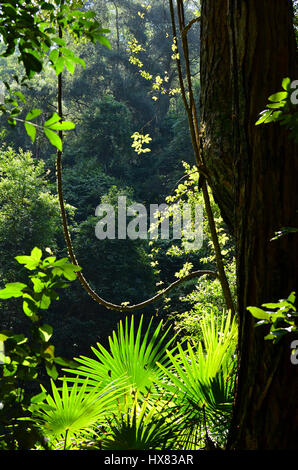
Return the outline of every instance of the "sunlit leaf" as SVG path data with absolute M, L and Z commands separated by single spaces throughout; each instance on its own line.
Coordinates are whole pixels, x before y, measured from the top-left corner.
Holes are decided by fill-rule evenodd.
M 23 291 L 27 286 L 28 285 L 18 282 L 14 282 L 16 283 L 8 283 L 6 284 L 4 289 L 0 290 L 0 299 L 7 299 L 13 297 L 20 297 L 23 295 Z
M 247 311 L 248 309 L 250 312 L 255 318 L 263 320 L 269 320 L 270 317 L 268 312 L 265 311 L 257 307 L 247 307 Z
M 61 56 L 60 56 L 55 63 L 55 66 L 56 74 L 59 75 L 61 74 L 64 68 L 65 62 L 64 58 Z
M 31 138 L 32 142 L 34 142 L 36 137 L 36 126 L 29 122 L 25 122 L 24 125 L 27 133 L 30 138 Z
M 288 76 L 287 78 L 284 78 L 282 82 L 282 87 L 285 91 L 289 91 L 290 90 L 291 80 Z
M 26 121 L 30 121 L 39 116 L 42 112 L 42 110 L 38 109 L 34 109 L 32 110 L 26 115 L 25 119 Z
M 51 337 L 53 333 L 53 329 L 50 325 L 46 324 L 43 325 L 38 328 L 39 332 L 39 333 L 43 341 L 48 342 Z
M 45 127 L 49 127 L 53 125 L 55 123 L 59 122 L 60 120 L 60 115 L 59 117 L 58 113 L 54 112 L 51 117 L 47 120 L 45 121 L 44 125 Z
M 47 137 L 52 145 L 56 147 L 58 150 L 62 151 L 62 141 L 60 137 L 53 131 L 45 127 L 44 130 L 44 132 Z
M 279 92 L 269 96 L 269 98 L 268 99 L 273 102 L 279 102 L 286 99 L 288 97 L 288 93 L 286 92 Z

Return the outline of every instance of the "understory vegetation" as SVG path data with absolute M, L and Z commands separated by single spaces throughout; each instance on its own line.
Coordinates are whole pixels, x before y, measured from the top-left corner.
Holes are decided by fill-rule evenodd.
M 54 329 L 46 322 L 48 310 L 53 302 L 59 298 L 58 290 L 66 287 L 75 277 L 75 267 L 65 259 L 57 260 L 55 256 L 42 257 L 41 249 L 34 248 L 29 256 L 18 256 L 17 261 L 30 271 L 30 284 L 20 283 L 8 283 L 0 293 L 2 299 L 15 298 L 22 300 L 23 312 L 32 323 L 27 335 L 1 331 L 1 338 L 5 343 L 5 362 L 1 379 L 1 449 L 45 449 L 50 450 L 100 449 L 135 450 L 166 449 L 173 450 L 224 447 L 231 415 L 236 365 L 237 324 L 230 314 L 209 312 L 209 316 L 201 321 L 201 340 L 178 340 L 171 327 L 165 328 L 162 319 L 157 325 L 152 317 L 146 326 L 142 315 L 138 320 L 133 316 L 121 320 L 109 338 L 109 348 L 104 347 L 100 342 L 93 346 L 88 356 L 80 356 L 71 360 L 56 356 L 54 345 L 50 343 Z

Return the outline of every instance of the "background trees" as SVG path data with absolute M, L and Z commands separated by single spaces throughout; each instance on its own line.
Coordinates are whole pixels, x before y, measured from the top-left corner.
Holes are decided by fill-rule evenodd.
M 160 278 L 149 257 L 150 247 L 145 243 L 132 242 L 128 250 L 118 241 L 107 240 L 101 243 L 95 238 L 95 209 L 103 197 L 116 199 L 118 192 L 146 205 L 164 202 L 164 198 L 175 189 L 177 182 L 185 174 L 180 160 L 192 162 L 191 144 L 188 138 L 187 121 L 179 95 L 168 93 L 177 87 L 175 65 L 172 59 L 172 40 L 167 6 L 161 1 L 154 2 L 151 8 L 144 8 L 139 1 L 123 1 L 107 2 L 84 2 L 82 9 L 96 11 L 98 21 L 110 28 L 109 39 L 112 45 L 110 50 L 102 44 L 76 41 L 69 35 L 64 35 L 68 48 L 85 61 L 85 69 L 77 64 L 74 75 L 67 70 L 63 71 L 63 105 L 65 119 L 73 121 L 77 129 L 64 137 L 63 174 L 63 187 L 65 200 L 71 207 L 70 229 L 79 260 L 93 287 L 110 299 L 135 302 L 144 300 L 155 292 Z M 82 290 L 79 283 L 74 283 L 51 313 L 52 323 L 58 325 L 54 338 L 61 353 L 72 356 L 78 349 L 86 350 L 98 338 L 103 340 L 115 325 L 118 315 L 98 306 Z M 26 88 L 12 78 L 17 74 L 22 75 L 22 68 L 15 56 L 1 57 L 1 78 L 9 83 L 12 91 L 21 91 L 27 100 L 22 106 L 21 119 L 33 108 L 41 108 L 42 114 L 34 121 L 41 126 L 56 108 L 56 73 L 45 60 L 41 73 L 32 77 Z M 7 117 L 2 114 L 0 122 L 4 142 L 17 152 L 19 148 L 30 151 L 35 162 L 40 162 L 49 193 L 56 196 L 55 157 L 53 148 L 38 128 L 34 144 L 30 141 L 21 123 L 12 129 L 7 123 Z M 58 219 L 52 226 L 58 231 L 50 236 L 45 225 L 51 223 L 51 216 L 42 224 L 34 224 L 24 246 L 28 252 L 35 246 L 48 247 L 62 256 L 67 254 Z M 152 134 L 151 153 L 138 156 L 132 148 L 131 136 L 136 130 Z M 180 258 L 167 258 L 162 263 L 164 283 L 173 282 L 175 273 L 190 256 L 186 255 Z M 143 49 L 138 56 L 143 63 L 143 70 L 153 77 L 148 81 L 131 61 L 132 53 L 128 45 L 135 37 Z M 155 78 L 167 74 L 167 80 L 163 84 L 168 92 L 164 94 L 151 88 Z M 18 268 L 14 260 L 13 242 L 2 256 L 14 264 L 13 276 Z M 194 70 L 196 74 L 199 48 L 193 31 L 192 35 Z M 184 310 L 178 296 L 185 291 L 182 287 L 172 300 Z M 27 221 L 22 221 L 23 232 L 28 233 L 29 213 Z M 2 284 L 7 280 L 6 269 L 3 263 Z M 199 257 L 194 255 L 195 265 L 199 267 Z M 195 282 L 191 282 L 185 292 L 190 291 Z M 15 180 L 11 178 L 12 186 L 17 188 Z M 62 321 L 64 313 L 68 321 Z M 124 280 L 122 272 L 127 273 Z

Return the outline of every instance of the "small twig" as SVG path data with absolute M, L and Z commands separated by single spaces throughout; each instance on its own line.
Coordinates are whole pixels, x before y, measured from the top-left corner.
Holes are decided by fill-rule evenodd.
M 193 25 L 194 24 L 197 22 L 200 22 L 200 17 L 195 17 L 197 18 L 192 19 L 188 24 L 182 31 L 182 36 L 185 36 Z
M 183 175 L 175 184 L 175 185 L 171 191 L 170 195 L 172 195 L 174 191 L 180 182 L 181 181 L 188 177 L 188 176 L 199 172 L 199 170 L 200 169 L 196 168 L 197 169 L 188 174 Z

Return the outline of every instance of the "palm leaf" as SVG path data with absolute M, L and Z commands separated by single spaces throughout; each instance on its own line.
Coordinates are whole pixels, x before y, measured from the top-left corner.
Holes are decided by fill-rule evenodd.
M 149 450 L 153 449 L 158 450 L 173 449 L 178 436 L 179 429 L 179 411 L 176 407 L 169 408 L 163 400 L 151 400 L 149 395 L 139 401 L 135 394 L 133 401 L 127 400 L 119 407 L 119 412 L 113 416 L 113 419 L 109 420 L 109 427 L 106 437 L 102 440 L 101 447 L 104 450 Z
M 151 336 L 152 318 L 144 334 L 142 334 L 143 317 L 142 315 L 136 332 L 135 333 L 134 317 L 131 317 L 130 323 L 127 317 L 124 324 L 120 321 L 117 334 L 115 330 L 109 340 L 110 351 L 97 342 L 97 348 L 91 347 L 96 359 L 83 356 L 75 359 L 80 365 L 76 370 L 66 369 L 67 372 L 73 373 L 80 377 L 88 377 L 91 385 L 101 383 L 104 387 L 111 381 L 121 376 L 126 379 L 126 383 L 131 387 L 131 391 L 136 390 L 144 394 L 149 390 L 153 390 L 154 384 L 158 384 L 161 380 L 162 376 L 162 371 L 157 365 L 157 361 L 164 365 L 168 360 L 166 352 L 174 340 L 174 337 L 168 337 L 170 327 L 163 334 L 162 329 L 163 324 L 162 320 L 153 331 Z
M 188 344 L 185 350 L 181 344 L 177 344 L 177 353 L 167 352 L 171 365 L 158 364 L 169 381 L 163 386 L 176 397 L 176 403 L 179 403 L 184 411 L 184 425 L 185 430 L 182 434 L 183 438 L 181 442 L 183 446 L 200 446 L 206 431 L 216 439 L 220 430 L 224 434 L 229 422 L 232 407 L 234 379 L 236 361 L 235 352 L 237 337 L 237 326 L 235 320 L 232 320 L 229 313 L 226 318 L 223 314 L 219 322 L 215 319 L 215 315 L 208 320 L 204 320 L 202 325 L 203 339 L 196 345 Z
M 65 447 L 70 445 L 71 438 L 79 435 L 83 435 L 86 430 L 90 431 L 91 426 L 100 420 L 104 421 L 109 413 L 115 409 L 116 400 L 124 393 L 123 383 L 119 380 L 110 384 L 107 388 L 94 387 L 90 389 L 87 378 L 82 384 L 75 380 L 71 388 L 68 387 L 67 380 L 63 380 L 62 388 L 58 389 L 51 378 L 51 383 L 52 395 L 48 393 L 42 385 L 41 387 L 45 395 L 43 402 L 35 406 L 33 410 L 33 417 L 40 428 L 43 434 L 57 441 L 60 439 L 65 439 Z

